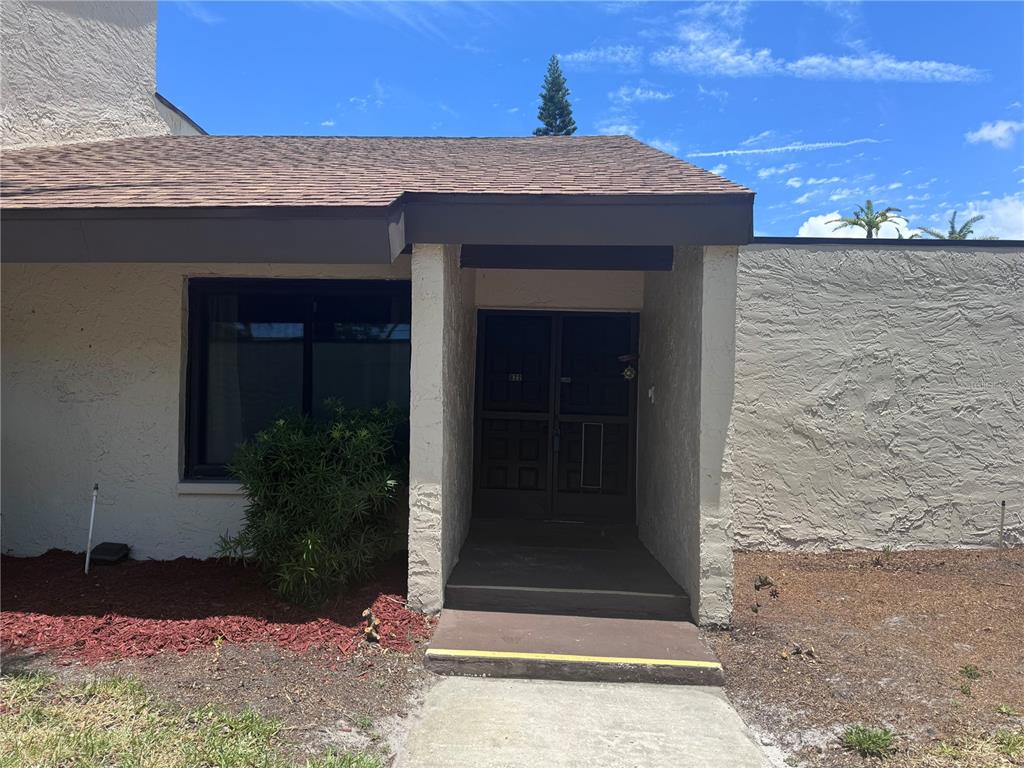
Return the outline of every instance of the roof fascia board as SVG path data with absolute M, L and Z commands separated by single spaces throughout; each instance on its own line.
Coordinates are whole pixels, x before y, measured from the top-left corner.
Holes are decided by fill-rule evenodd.
M 745 196 L 728 204 L 718 201 L 704 203 L 695 201 L 622 205 L 607 201 L 603 204 L 558 200 L 557 204 L 543 200 L 462 203 L 426 200 L 411 201 L 406 208 L 406 232 L 410 242 L 521 245 L 733 245 L 749 243 L 753 229 L 752 200 Z
M 228 219 L 136 218 L 114 219 L 9 219 L 5 218 L 0 233 L 0 250 L 4 262 L 80 262 L 263 263 L 390 263 L 405 246 L 402 221 L 390 222 L 384 217 L 369 219 Z

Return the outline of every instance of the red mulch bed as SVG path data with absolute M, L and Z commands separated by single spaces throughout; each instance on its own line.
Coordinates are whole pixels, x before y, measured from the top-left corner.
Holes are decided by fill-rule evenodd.
M 95 565 L 88 576 L 83 575 L 83 556 L 55 550 L 34 558 L 0 558 L 0 576 L 3 586 L 3 609 L 0 615 L 0 646 L 6 649 L 27 649 L 54 653 L 58 661 L 91 663 L 125 657 L 148 657 L 164 651 L 183 653 L 212 645 L 219 638 L 228 643 L 269 643 L 298 652 L 317 647 L 332 648 L 342 655 L 352 654 L 362 641 L 363 610 L 369 606 L 380 621 L 380 646 L 399 651 L 412 651 L 417 641 L 428 638 L 432 628 L 429 617 L 406 608 L 404 560 L 387 563 L 370 583 L 351 590 L 320 610 L 308 610 L 282 602 L 263 584 L 257 570 L 219 560 L 128 561 L 115 565 Z

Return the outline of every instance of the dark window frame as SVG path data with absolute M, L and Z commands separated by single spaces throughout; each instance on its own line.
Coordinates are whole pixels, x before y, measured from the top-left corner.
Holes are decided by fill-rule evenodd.
M 187 305 L 187 329 L 184 445 L 182 475 L 183 480 L 226 480 L 230 477 L 224 465 L 199 462 L 205 431 L 207 402 L 209 322 L 207 296 L 218 293 L 244 293 L 299 297 L 307 301 L 304 319 L 302 413 L 311 414 L 313 406 L 313 356 L 315 301 L 321 297 L 342 297 L 365 298 L 369 296 L 391 297 L 394 315 L 408 314 L 411 325 L 411 280 L 244 278 L 212 277 L 208 278 L 191 278 L 186 281 Z

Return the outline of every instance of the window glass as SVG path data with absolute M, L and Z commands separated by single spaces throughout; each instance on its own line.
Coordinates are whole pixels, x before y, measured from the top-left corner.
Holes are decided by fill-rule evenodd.
M 221 280 L 195 280 L 190 284 L 189 415 L 186 472 L 191 476 L 222 476 L 238 447 L 287 410 L 326 417 L 325 400 L 335 399 L 351 408 L 367 408 L 392 402 L 402 408 L 408 408 L 410 352 L 410 288 L 407 282 L 351 281 Z
M 323 417 L 328 410 L 325 404 L 328 400 L 336 400 L 351 408 L 371 408 L 391 402 L 404 407 L 409 403 L 410 327 L 407 304 L 396 297 L 333 297 L 318 297 L 316 304 L 313 343 L 312 390 L 312 410 L 315 417 Z

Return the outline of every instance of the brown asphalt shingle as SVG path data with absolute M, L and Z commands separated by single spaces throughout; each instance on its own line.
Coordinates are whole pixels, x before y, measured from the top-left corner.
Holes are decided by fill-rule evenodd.
M 5 151 L 0 160 L 0 192 L 3 208 L 243 207 L 276 206 L 383 206 L 393 202 L 404 193 L 522 194 L 541 195 L 626 195 L 751 194 L 746 188 L 624 136 L 492 138 L 420 138 L 199 136 L 134 138 Z

